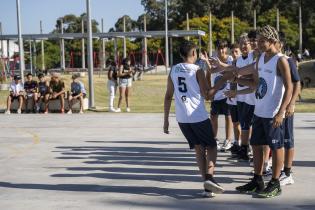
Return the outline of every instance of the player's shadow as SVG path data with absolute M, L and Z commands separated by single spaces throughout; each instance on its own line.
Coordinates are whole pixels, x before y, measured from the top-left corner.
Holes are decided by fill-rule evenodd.
M 174 145 L 148 143 L 143 146 L 138 146 L 140 142 L 136 141 L 121 142 L 114 146 L 111 145 L 107 147 L 105 142 L 100 146 L 98 142 L 89 141 L 87 146 L 64 146 L 56 147 L 53 152 L 57 154 L 56 160 L 66 160 L 77 159 L 81 161 L 78 166 L 73 166 L 57 167 L 48 167 L 55 172 L 50 177 L 59 178 L 66 178 L 63 183 L 67 180 L 73 181 L 72 184 L 37 184 L 0 182 L 0 187 L 27 189 L 37 189 L 42 190 L 65 191 L 100 192 L 116 193 L 135 194 L 154 196 L 168 196 L 177 199 L 189 199 L 200 198 L 200 194 L 202 185 L 202 180 L 198 172 L 195 159 L 194 152 L 183 148 L 178 148 Z M 235 179 L 234 180 L 233 175 L 249 175 L 238 171 L 230 171 L 221 169 L 216 171 L 217 181 L 222 184 L 235 182 L 244 183 L 248 181 L 248 177 Z M 88 184 L 82 184 L 82 179 L 78 179 L 79 183 L 75 183 L 75 178 L 90 178 L 85 180 L 104 179 L 104 183 L 109 181 L 110 185 Z M 184 185 L 188 182 L 198 183 L 201 189 L 192 189 Z M 167 187 L 166 183 L 181 183 L 181 187 Z M 221 165 L 237 166 L 237 163 L 230 162 L 226 162 Z M 236 191 L 226 191 L 225 194 L 236 194 Z

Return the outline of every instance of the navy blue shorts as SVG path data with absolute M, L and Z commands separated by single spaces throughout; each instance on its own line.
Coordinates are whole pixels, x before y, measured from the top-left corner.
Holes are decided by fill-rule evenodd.
M 241 126 L 241 130 L 245 131 L 249 130 L 252 125 L 253 121 L 254 111 L 255 107 L 254 105 L 250 105 L 244 102 L 237 102 L 237 106 L 239 121 Z
M 232 105 L 228 104 L 229 111 L 231 115 L 232 121 L 234 123 L 235 123 L 239 122 L 238 111 L 238 106 L 236 105 Z
M 293 115 L 284 119 L 284 145 L 285 149 L 289 149 L 294 148 L 294 135 L 293 131 L 294 129 L 294 125 L 293 123 L 294 119 Z
M 211 102 L 211 115 L 222 115 L 229 116 L 230 114 L 228 107 L 228 104 L 226 102 L 227 99 L 223 99 L 221 100 L 216 100 Z
M 252 135 L 250 140 L 250 144 L 253 145 L 269 145 L 272 150 L 280 149 L 280 148 L 284 147 L 284 131 L 283 124 L 277 128 L 273 128 L 272 123 L 273 125 L 273 119 L 271 118 L 263 118 L 256 116 L 254 116 L 253 122 L 253 126 Z
M 190 149 L 194 149 L 196 145 L 200 145 L 204 147 L 216 147 L 217 145 L 216 141 L 214 137 L 211 123 L 210 118 L 206 120 L 201 122 L 195 123 L 178 123 L 181 130 L 183 134 L 188 142 Z

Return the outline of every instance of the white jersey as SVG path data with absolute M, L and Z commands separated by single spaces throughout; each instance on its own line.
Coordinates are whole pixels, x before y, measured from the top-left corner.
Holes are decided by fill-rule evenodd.
M 236 61 L 236 67 L 240 68 L 252 64 L 254 61 L 254 53 L 252 52 L 250 52 L 245 60 L 241 55 Z M 241 94 L 237 95 L 237 101 L 241 102 L 245 102 L 249 104 L 250 105 L 254 105 L 255 103 L 255 97 L 253 92 L 252 96 L 246 97 L 248 96 L 246 95 L 252 95 L 250 94 Z M 248 86 L 245 86 L 237 84 L 237 90 L 243 90 L 249 88 Z M 251 98 L 252 97 L 252 100 L 250 100 Z
M 174 86 L 175 104 L 175 108 L 176 118 L 178 122 L 183 123 L 195 123 L 204 121 L 208 118 L 208 114 L 205 107 L 204 101 L 204 97 L 201 96 L 199 84 L 198 85 L 196 74 L 199 67 L 194 64 L 181 63 L 174 66 L 171 71 L 170 75 Z
M 225 83 L 216 93 L 214 97 L 215 102 L 216 101 L 225 99 L 227 97 L 224 94 L 224 93 L 227 89 L 227 83 Z M 222 78 L 222 74 L 219 72 L 211 74 L 211 83 L 212 87 Z M 233 59 L 233 57 L 232 56 L 228 56 L 227 60 L 227 64 L 232 65 Z
M 280 108 L 282 101 L 285 89 L 283 83 L 282 77 L 277 75 L 277 65 L 278 61 L 283 55 L 279 53 L 275 55 L 265 64 L 265 52 L 260 57 L 258 65 L 259 85 L 256 91 L 256 101 L 254 114 L 259 117 L 266 118 L 273 118 L 278 112 Z

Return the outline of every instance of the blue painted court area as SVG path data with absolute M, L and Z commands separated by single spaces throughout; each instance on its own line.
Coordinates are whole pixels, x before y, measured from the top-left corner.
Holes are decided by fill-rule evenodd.
M 283 187 L 283 192 L 281 196 L 273 199 L 262 199 L 254 198 L 250 195 L 243 195 L 236 192 L 235 187 L 249 181 L 251 168 L 248 163 L 239 163 L 230 158 L 230 153 L 220 153 L 216 170 L 217 181 L 225 188 L 226 192 L 213 198 L 201 198 L 203 184 L 198 174 L 193 152 L 188 150 L 188 147 L 176 123 L 174 116 L 171 117 L 170 135 L 162 134 L 163 114 L 107 114 L 61 115 L 57 114 L 43 115 L 1 115 L 0 131 L 0 209 L 7 210 L 29 209 L 36 210 L 82 209 L 87 210 L 93 209 L 120 210 L 129 209 L 133 210 L 144 209 L 179 209 L 183 210 L 224 209 L 315 209 L 315 190 L 314 186 L 315 174 L 315 146 L 314 142 L 315 130 L 315 114 L 295 114 L 296 156 L 293 169 L 295 185 Z M 224 121 L 220 118 L 219 132 L 222 141 L 224 133 L 223 126 Z

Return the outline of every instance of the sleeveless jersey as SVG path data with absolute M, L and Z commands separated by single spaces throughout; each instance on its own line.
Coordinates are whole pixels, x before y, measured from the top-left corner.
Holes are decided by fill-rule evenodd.
M 198 85 L 196 74 L 199 67 L 194 64 L 181 63 L 174 66 L 171 71 L 170 76 L 172 80 L 174 86 L 175 108 L 176 118 L 178 122 L 183 123 L 194 123 L 201 122 L 208 119 L 208 114 L 206 110 L 204 102 L 204 98 L 201 96 L 199 84 Z
M 236 63 L 236 67 L 240 68 L 252 64 L 254 61 L 254 56 L 253 52 L 251 52 L 247 55 L 249 56 L 245 59 L 241 56 L 237 59 Z M 246 102 L 249 101 L 245 98 L 247 98 L 247 94 L 239 94 L 241 95 L 237 95 L 236 99 L 240 102 Z M 245 86 L 237 84 L 237 90 L 243 90 L 248 88 L 248 86 Z M 255 101 L 255 100 L 252 102 L 253 103 L 248 105 L 254 105 Z
M 256 104 L 254 114 L 259 117 L 266 118 L 273 118 L 278 112 L 281 105 L 285 89 L 284 88 L 282 77 L 277 75 L 277 65 L 278 61 L 283 55 L 279 53 L 273 56 L 269 61 L 265 63 L 265 52 L 260 57 L 258 65 L 259 83 L 258 87 L 255 94 L 256 98 Z
M 39 82 L 38 85 L 38 90 L 39 92 L 42 96 L 48 93 L 48 87 L 46 82 Z

